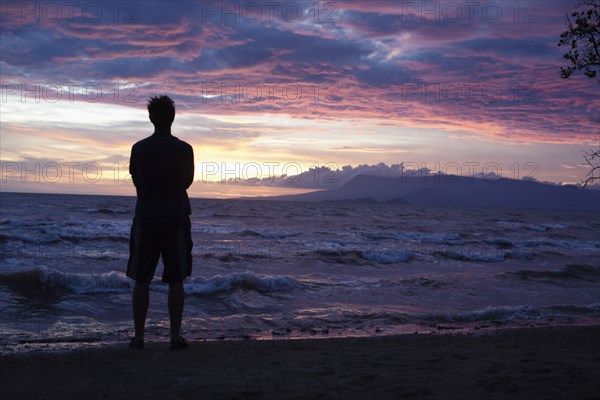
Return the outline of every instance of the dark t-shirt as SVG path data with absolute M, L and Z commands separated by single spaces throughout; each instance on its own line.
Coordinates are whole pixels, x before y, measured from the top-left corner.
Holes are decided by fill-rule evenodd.
M 194 170 L 194 161 L 193 148 L 187 143 L 178 139 L 167 132 L 155 132 L 154 134 L 134 144 L 132 148 L 129 168 L 137 193 L 137 199 L 135 211 L 135 217 L 142 230 L 149 232 L 164 233 L 172 232 L 185 225 L 191 213 L 190 203 L 186 190 L 193 182 Z

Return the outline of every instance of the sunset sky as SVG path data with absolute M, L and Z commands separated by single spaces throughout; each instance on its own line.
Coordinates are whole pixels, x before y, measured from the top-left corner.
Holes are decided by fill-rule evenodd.
M 600 113 L 598 81 L 578 75 L 568 80 L 560 79 L 559 66 L 567 66 L 557 41 L 565 26 L 565 14 L 573 11 L 578 1 L 311 1 L 255 1 L 5 2 L 1 2 L 1 151 L 3 191 L 122 194 L 135 194 L 132 183 L 126 179 L 131 144 L 153 133 L 145 107 L 150 95 L 169 94 L 178 107 L 172 133 L 195 147 L 196 181 L 189 190 L 194 197 L 224 197 L 306 191 L 310 183 L 289 181 L 285 188 L 264 185 L 265 177 L 304 173 L 314 166 L 345 167 L 348 174 L 366 170 L 382 174 L 394 174 L 422 167 L 453 174 L 496 173 L 506 177 L 527 177 L 558 183 L 578 182 L 587 172 L 581 152 L 598 146 Z M 240 179 L 240 185 L 213 183 L 228 178 Z M 256 178 L 263 178 L 263 185 L 251 182 Z

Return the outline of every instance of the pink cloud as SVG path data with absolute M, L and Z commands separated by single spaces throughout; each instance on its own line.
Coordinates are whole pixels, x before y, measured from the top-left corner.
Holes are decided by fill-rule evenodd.
M 558 70 L 562 62 L 561 52 L 555 45 L 564 26 L 564 12 L 573 8 L 574 2 L 531 2 L 537 9 L 519 8 L 517 15 L 513 4 L 502 3 L 503 19 L 495 23 L 481 18 L 452 22 L 447 18 L 434 22 L 425 20 L 407 8 L 412 2 L 340 2 L 335 24 L 286 23 L 279 20 L 272 24 L 228 23 L 200 20 L 193 10 L 186 14 L 177 4 L 161 23 L 155 21 L 170 8 L 164 3 L 151 4 L 140 13 L 138 22 L 126 24 L 106 20 L 98 24 L 75 22 L 8 23 L 3 31 L 3 83 L 27 80 L 94 81 L 109 89 L 115 80 L 125 80 L 138 86 L 136 96 L 143 108 L 143 99 L 159 90 L 172 93 L 183 111 L 234 114 L 274 113 L 309 119 L 328 119 L 363 118 L 389 121 L 409 127 L 425 127 L 451 132 L 468 129 L 486 138 L 524 142 L 589 143 L 595 139 L 590 128 L 598 119 L 597 92 L 585 79 L 560 80 Z M 47 42 L 37 44 L 41 35 Z M 108 95 L 102 101 L 113 101 Z M 482 9 L 490 2 L 481 2 Z

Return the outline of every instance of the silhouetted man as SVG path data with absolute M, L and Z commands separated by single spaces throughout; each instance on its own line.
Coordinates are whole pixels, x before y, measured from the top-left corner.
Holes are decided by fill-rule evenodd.
M 185 348 L 187 344 L 180 334 L 185 295 L 182 281 L 191 274 L 192 263 L 191 252 L 192 247 L 190 215 L 191 209 L 186 190 L 192 183 L 194 174 L 194 159 L 192 146 L 171 135 L 171 128 L 175 115 L 175 107 L 172 99 L 165 95 L 158 97 L 151 97 L 147 106 L 149 117 L 155 129 L 152 135 L 134 144 L 131 151 L 129 170 L 136 188 L 137 199 L 130 239 L 130 255 L 126 275 L 136 281 L 132 296 L 135 337 L 131 339 L 130 347 L 141 349 L 144 344 L 144 330 L 149 301 L 149 287 L 161 255 L 164 267 L 162 280 L 169 284 L 168 305 L 170 319 L 171 349 Z

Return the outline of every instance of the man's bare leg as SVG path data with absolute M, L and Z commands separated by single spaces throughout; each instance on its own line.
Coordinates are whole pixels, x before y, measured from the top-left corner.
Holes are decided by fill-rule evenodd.
M 183 281 L 178 283 L 173 283 L 169 284 L 168 302 L 168 306 L 170 318 L 170 325 L 171 341 L 179 342 L 181 339 L 180 333 L 181 327 L 185 293 L 184 294 Z
M 138 340 L 144 340 L 144 331 L 147 312 L 149 304 L 149 289 L 150 283 L 136 282 L 132 294 L 132 301 L 134 321 L 135 331 L 135 338 Z

